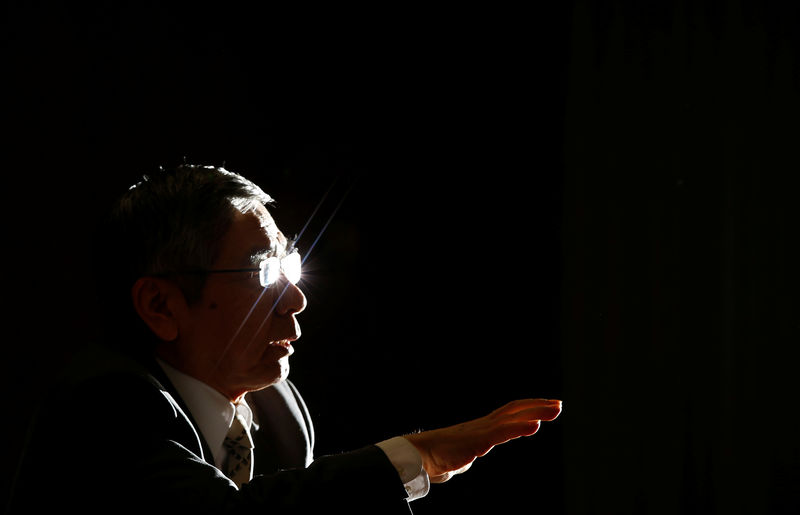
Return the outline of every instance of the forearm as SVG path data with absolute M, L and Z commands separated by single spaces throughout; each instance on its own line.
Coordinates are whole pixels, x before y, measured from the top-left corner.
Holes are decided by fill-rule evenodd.
M 142 470 L 148 471 L 147 476 L 122 487 L 125 499 L 133 497 L 144 506 L 157 506 L 186 513 L 240 514 L 244 512 L 284 514 L 326 512 L 340 509 L 350 514 L 376 514 L 408 515 L 409 511 L 404 490 L 391 463 L 377 446 L 372 446 L 346 453 L 318 458 L 307 468 L 285 470 L 271 475 L 257 476 L 238 489 L 214 467 L 192 457 L 172 443 L 172 448 L 155 463 L 143 464 Z

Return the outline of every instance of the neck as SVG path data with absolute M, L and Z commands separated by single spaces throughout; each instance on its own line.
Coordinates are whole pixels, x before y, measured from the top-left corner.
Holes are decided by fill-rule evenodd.
M 239 403 L 247 392 L 245 389 L 235 389 L 227 388 L 219 379 L 219 374 L 217 374 L 214 367 L 206 367 L 200 366 L 192 360 L 183 359 L 180 353 L 175 352 L 175 347 L 168 344 L 158 346 L 155 353 L 157 357 L 175 369 L 206 384 L 216 390 L 234 404 Z

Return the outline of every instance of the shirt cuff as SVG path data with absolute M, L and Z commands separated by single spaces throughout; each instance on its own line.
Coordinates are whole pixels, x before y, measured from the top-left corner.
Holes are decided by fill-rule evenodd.
M 397 471 L 406 490 L 409 502 L 426 496 L 430 488 L 430 478 L 422 466 L 422 459 L 416 448 L 406 439 L 402 437 L 396 437 L 376 444 L 387 456 Z

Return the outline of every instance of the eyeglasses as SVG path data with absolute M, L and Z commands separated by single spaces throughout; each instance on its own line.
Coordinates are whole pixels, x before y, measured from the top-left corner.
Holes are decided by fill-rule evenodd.
M 295 284 L 301 279 L 301 268 L 302 262 L 300 254 L 297 249 L 292 249 L 288 254 L 281 258 L 274 256 L 269 257 L 261 261 L 258 268 L 225 269 L 196 271 L 196 273 L 210 274 L 215 273 L 251 273 L 251 277 L 257 272 L 262 287 L 267 287 L 277 282 L 282 272 L 291 284 Z

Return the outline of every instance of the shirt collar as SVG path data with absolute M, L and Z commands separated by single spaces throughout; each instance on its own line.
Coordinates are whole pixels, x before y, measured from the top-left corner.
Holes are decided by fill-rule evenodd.
M 178 370 L 163 361 L 157 358 L 159 364 L 187 406 L 199 429 L 212 451 L 215 464 L 220 467 L 227 455 L 223 447 L 224 440 L 237 414 L 245 428 L 249 432 L 253 421 L 252 411 L 243 397 L 237 404 L 231 402 L 219 392 L 205 383 Z

